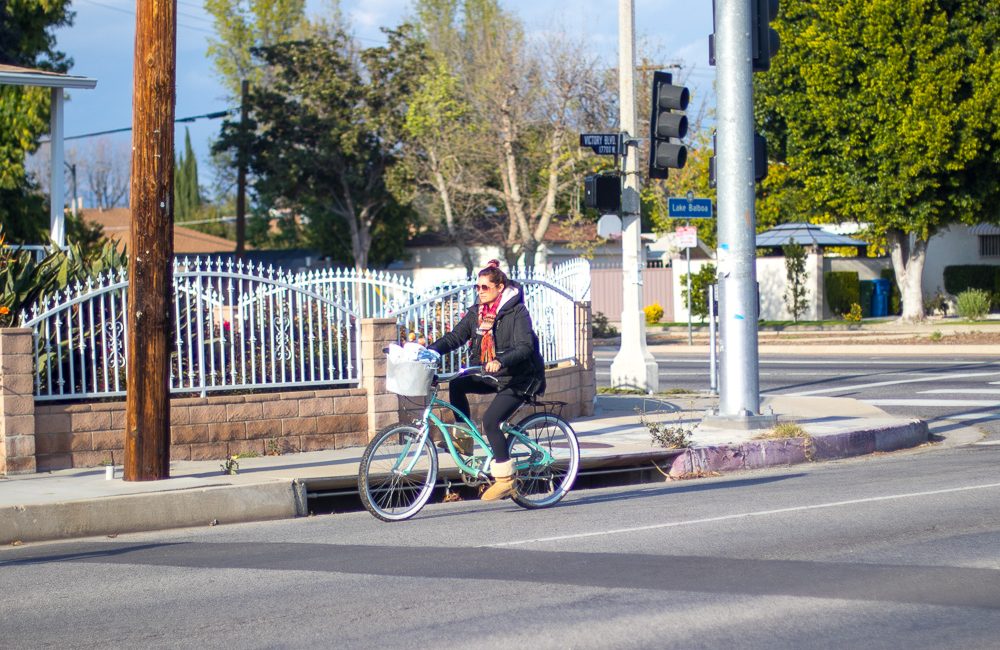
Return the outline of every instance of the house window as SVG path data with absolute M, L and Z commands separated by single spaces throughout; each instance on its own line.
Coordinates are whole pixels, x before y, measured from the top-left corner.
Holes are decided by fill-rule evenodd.
M 978 237 L 979 241 L 979 252 L 981 257 L 1000 257 L 1000 235 L 981 235 Z

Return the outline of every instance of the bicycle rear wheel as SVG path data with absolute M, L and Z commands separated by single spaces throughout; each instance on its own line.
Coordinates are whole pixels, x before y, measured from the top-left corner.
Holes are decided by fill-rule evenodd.
M 359 470 L 358 487 L 363 506 L 374 516 L 384 521 L 397 521 L 407 519 L 416 514 L 428 501 L 435 485 L 438 469 L 437 455 L 429 436 L 417 447 L 421 432 L 416 427 L 399 423 L 388 427 L 379 432 L 368 445 L 362 457 Z
M 579 444 L 575 433 L 569 423 L 554 414 L 542 413 L 528 416 L 515 427 L 535 444 L 542 448 L 553 458 L 547 462 L 540 452 L 530 447 L 515 436 L 510 436 L 509 455 L 519 469 L 527 462 L 528 468 L 518 470 L 517 489 L 511 499 L 521 507 L 532 509 L 548 507 L 560 501 L 571 488 L 579 470 L 580 458 Z

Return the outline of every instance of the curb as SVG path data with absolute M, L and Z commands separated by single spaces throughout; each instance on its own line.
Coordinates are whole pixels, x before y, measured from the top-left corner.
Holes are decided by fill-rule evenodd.
M 46 504 L 8 506 L 0 508 L 0 545 L 151 531 L 210 525 L 288 519 L 308 514 L 306 491 L 309 478 L 243 485 L 204 487 Z M 582 465 L 592 470 L 635 467 L 665 461 L 669 466 L 669 476 L 674 478 L 711 471 L 728 472 L 850 457 L 913 447 L 928 442 L 928 426 L 923 420 L 910 420 L 901 424 L 807 438 L 752 441 L 735 445 L 717 445 L 677 450 L 655 450 L 617 453 L 599 457 L 581 458 Z M 348 477 L 350 483 L 356 483 L 356 478 Z
M 276 481 L 261 484 L 190 489 L 101 498 L 93 500 L 6 507 L 0 509 L 0 544 L 43 541 L 210 525 L 292 518 L 299 513 L 299 491 L 293 481 Z
M 804 438 L 753 441 L 736 445 L 717 445 L 686 449 L 671 464 L 669 475 L 673 477 L 712 471 L 725 472 L 780 466 L 816 461 L 832 460 L 914 447 L 929 441 L 929 432 L 927 423 L 921 420 L 911 420 L 903 424 Z

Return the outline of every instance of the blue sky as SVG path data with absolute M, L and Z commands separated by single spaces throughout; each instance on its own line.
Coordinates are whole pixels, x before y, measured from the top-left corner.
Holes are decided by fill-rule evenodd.
M 96 90 L 74 90 L 65 110 L 65 133 L 67 137 L 130 126 L 135 15 L 135 0 L 73 0 L 74 26 L 56 31 L 57 47 L 75 60 L 71 73 L 98 79 Z M 648 50 L 660 54 L 665 63 L 682 61 L 692 66 L 688 83 L 695 98 L 709 96 L 715 69 L 707 66 L 707 42 L 712 23 L 710 0 L 635 0 L 637 38 L 648 42 Z M 212 34 L 212 23 L 199 0 L 178 0 L 176 115 L 178 119 L 223 110 L 231 107 L 206 55 L 207 40 Z M 561 30 L 586 37 L 596 54 L 610 66 L 617 66 L 617 0 L 579 0 L 569 3 L 558 0 L 505 0 L 502 5 L 523 19 L 530 38 L 544 38 L 547 32 Z M 363 46 L 384 43 L 378 27 L 399 25 L 410 13 L 409 0 L 341 0 L 340 7 Z M 209 181 L 208 149 L 210 140 L 216 135 L 222 120 L 199 120 L 186 125 L 190 130 L 203 186 Z M 182 148 L 185 124 L 179 124 L 175 136 L 175 147 Z M 308 0 L 308 11 L 320 11 L 328 3 L 320 0 Z M 109 137 L 128 146 L 128 133 Z M 67 147 L 85 147 L 88 140 L 68 141 Z

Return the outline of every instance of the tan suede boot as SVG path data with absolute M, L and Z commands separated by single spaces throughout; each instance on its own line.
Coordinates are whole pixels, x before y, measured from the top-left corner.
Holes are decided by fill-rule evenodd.
M 501 463 L 492 463 L 490 472 L 495 480 L 494 484 L 487 489 L 480 498 L 485 501 L 499 500 L 511 496 L 515 491 L 515 474 L 512 460 Z

